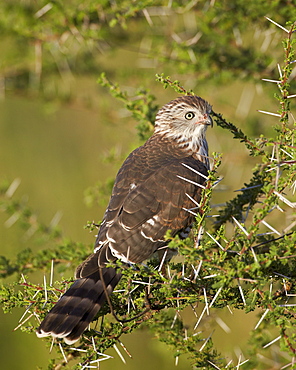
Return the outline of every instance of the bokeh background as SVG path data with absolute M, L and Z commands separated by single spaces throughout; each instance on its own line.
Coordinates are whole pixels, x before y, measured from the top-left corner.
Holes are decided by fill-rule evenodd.
M 295 20 L 295 3 L 288 1 L 250 1 L 247 6 L 238 1 L 89 1 L 56 1 L 11 0 L 0 3 L 0 180 L 11 182 L 15 180 L 20 182 L 14 196 L 29 206 L 44 224 L 58 223 L 64 237 L 73 240 L 92 245 L 95 235 L 84 228 L 88 221 L 98 221 L 102 218 L 108 197 L 102 197 L 99 202 L 89 202 L 89 189 L 98 183 L 103 184 L 113 178 L 126 155 L 141 143 L 137 133 L 137 122 L 125 108 L 121 101 L 111 96 L 108 90 L 96 82 L 102 71 L 133 99 L 141 88 L 150 90 L 159 106 L 178 95 L 172 89 L 165 90 L 155 79 L 155 73 L 163 73 L 179 80 L 186 89 L 190 89 L 210 102 L 214 109 L 253 137 L 270 133 L 277 119 L 260 114 L 258 110 L 277 111 L 278 104 L 274 97 L 276 87 L 271 83 L 263 82 L 261 78 L 278 78 L 277 64 L 283 61 L 282 40 L 286 33 L 265 18 L 267 16 L 282 24 Z M 16 309 L 10 314 L 0 313 L 0 348 L 1 368 L 23 370 L 47 367 L 48 358 L 52 357 L 44 341 L 15 329 L 24 310 Z M 246 149 L 219 127 L 208 130 L 209 151 L 224 153 L 220 173 L 224 179 L 214 197 L 214 203 L 226 203 L 250 176 L 256 161 L 249 157 Z M 115 358 L 101 363 L 101 369 L 147 369 L 152 367 L 170 369 L 175 365 L 174 354 L 143 328 L 122 340 L 134 358 L 124 365 L 114 350 L 108 353 Z M 215 331 L 213 337 L 218 347 L 230 356 L 238 356 L 248 339 L 248 334 L 258 320 L 257 313 L 223 312 L 216 316 L 214 309 L 211 318 L 205 319 L 204 327 L 211 326 Z M 25 231 L 5 213 L 0 213 L 0 254 L 10 259 L 26 247 L 36 251 L 43 247 L 32 231 Z M 55 280 L 71 275 L 75 267 L 70 265 L 70 271 L 55 271 Z M 32 282 L 42 284 L 43 274 L 36 273 L 29 277 Z M 189 369 L 189 362 L 181 356 L 177 369 Z M 19 281 L 20 276 L 12 275 L 1 282 L 6 284 Z M 194 319 L 188 314 L 188 324 Z

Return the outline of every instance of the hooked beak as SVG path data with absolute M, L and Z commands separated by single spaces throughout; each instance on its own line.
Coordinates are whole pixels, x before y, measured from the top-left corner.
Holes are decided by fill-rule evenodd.
M 202 124 L 208 126 L 214 127 L 213 126 L 213 121 L 211 117 L 212 116 L 206 115 L 205 115 L 203 120 L 197 123 Z

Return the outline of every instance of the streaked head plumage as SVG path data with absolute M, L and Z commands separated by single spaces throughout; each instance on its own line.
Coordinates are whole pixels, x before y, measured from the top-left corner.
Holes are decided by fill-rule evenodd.
M 190 155 L 194 153 L 205 164 L 207 168 L 210 168 L 208 153 L 208 146 L 205 135 L 208 125 L 212 126 L 212 119 L 210 116 L 212 106 L 203 99 L 194 95 L 188 95 L 179 97 L 164 105 L 157 113 L 155 123 L 155 135 L 160 135 L 176 143 L 180 149 Z
M 163 133 L 167 133 L 174 136 L 185 135 L 188 139 L 193 136 L 199 135 L 199 134 L 203 135 L 208 125 L 212 125 L 212 120 L 210 116 L 211 110 L 211 105 L 203 99 L 194 95 L 190 95 L 186 96 L 182 96 L 175 99 L 164 105 L 157 113 L 155 124 L 155 132 Z

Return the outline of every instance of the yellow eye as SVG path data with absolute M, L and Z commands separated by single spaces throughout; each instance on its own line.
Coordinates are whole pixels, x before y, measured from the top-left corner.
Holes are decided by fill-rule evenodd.
M 188 112 L 185 114 L 185 118 L 188 120 L 192 120 L 195 116 L 196 115 L 192 112 Z

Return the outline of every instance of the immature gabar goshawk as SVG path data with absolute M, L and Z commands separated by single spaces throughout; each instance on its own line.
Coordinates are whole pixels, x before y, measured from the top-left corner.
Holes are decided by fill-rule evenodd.
M 140 263 L 152 256 L 154 252 L 166 245 L 165 235 L 169 229 L 172 236 L 178 235 L 186 237 L 194 220 L 194 215 L 190 211 L 200 200 L 201 187 L 195 184 L 203 184 L 209 169 L 208 147 L 205 135 L 207 126 L 213 124 L 210 116 L 211 107 L 206 101 L 197 96 L 188 95 L 176 98 L 162 107 L 156 116 L 154 133 L 145 144 L 132 152 L 127 158 L 118 172 L 110 200 L 97 236 L 94 252 L 77 268 L 74 283 L 58 301 L 42 322 L 37 331 L 37 337 L 51 336 L 63 339 L 68 345 L 77 341 L 106 300 L 106 291 L 110 295 L 122 276 L 118 267 L 105 267 L 117 258 L 128 264 Z

